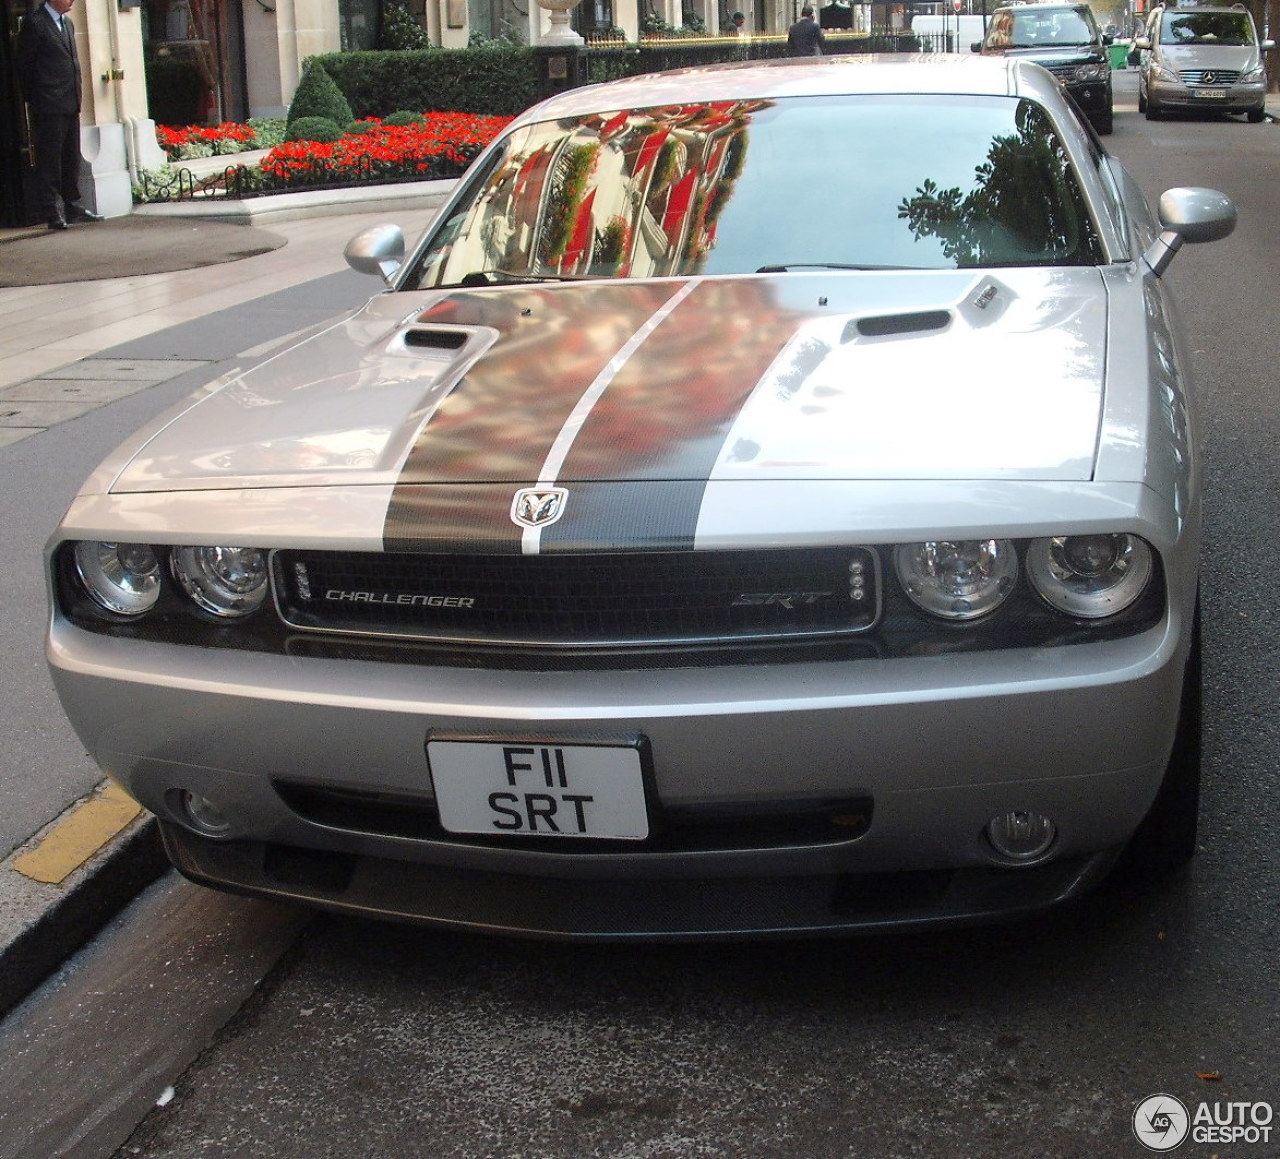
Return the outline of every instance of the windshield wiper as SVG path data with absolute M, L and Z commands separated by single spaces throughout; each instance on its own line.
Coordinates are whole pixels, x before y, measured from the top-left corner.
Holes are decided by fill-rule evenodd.
M 799 270 L 814 269 L 847 270 L 858 271 L 895 270 L 906 270 L 918 268 L 898 265 L 800 262 L 794 263 L 765 265 L 757 269 L 756 273 L 781 273 Z
M 495 268 L 495 269 L 473 271 L 467 274 L 456 284 L 463 287 L 485 286 L 511 283 L 518 284 L 548 282 L 572 282 L 597 278 L 601 275 L 579 274 L 575 275 L 522 273 Z

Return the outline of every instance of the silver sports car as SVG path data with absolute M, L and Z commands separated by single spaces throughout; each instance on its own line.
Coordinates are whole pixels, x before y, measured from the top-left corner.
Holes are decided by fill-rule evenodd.
M 1144 874 L 1180 865 L 1194 850 L 1199 776 L 1197 562 L 1200 517 L 1196 403 L 1161 273 L 1182 243 L 1223 238 L 1236 221 L 1230 200 L 1210 189 L 1173 189 L 1160 198 L 1159 222 L 1046 70 L 1018 59 L 824 58 L 690 70 L 568 91 L 520 116 L 475 162 L 416 249 L 392 226 L 364 232 L 347 256 L 390 286 L 359 311 L 226 376 L 136 435 L 91 476 L 50 542 L 50 664 L 69 717 L 95 760 L 157 816 L 173 862 L 195 882 L 349 911 L 513 934 L 591 938 L 802 934 L 968 921 L 1034 910 L 1078 895 L 1119 863 Z

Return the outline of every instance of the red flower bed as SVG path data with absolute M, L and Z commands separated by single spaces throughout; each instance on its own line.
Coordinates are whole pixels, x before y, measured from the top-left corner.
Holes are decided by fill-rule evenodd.
M 209 144 L 214 155 L 235 152 L 247 145 L 251 147 L 256 139 L 255 133 L 248 125 L 234 122 L 227 122 L 214 126 L 188 126 L 182 127 L 156 126 L 157 141 L 171 160 L 179 160 L 183 145 Z M 227 148 L 223 143 L 235 143 L 236 148 Z
M 367 119 L 365 132 L 345 136 L 336 143 L 292 142 L 275 147 L 259 164 L 263 175 L 285 184 L 318 182 L 385 181 L 455 175 L 513 118 L 456 113 L 428 113 L 423 122 L 405 126 L 389 126 L 374 118 Z

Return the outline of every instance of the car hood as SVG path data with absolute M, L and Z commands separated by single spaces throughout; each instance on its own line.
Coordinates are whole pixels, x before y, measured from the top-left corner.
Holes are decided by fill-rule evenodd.
M 1253 46 L 1242 46 L 1203 44 L 1182 46 L 1164 45 L 1160 47 L 1161 62 L 1174 72 L 1205 69 L 1242 72 L 1256 65 L 1258 60 L 1258 49 Z
M 979 271 L 795 272 L 775 275 L 529 285 L 379 295 L 360 311 L 245 371 L 226 377 L 161 425 L 117 468 L 112 492 L 319 486 L 525 485 L 612 481 L 992 479 L 1081 480 L 1090 479 L 1098 443 L 1107 331 L 1106 295 L 1098 269 L 1043 269 Z

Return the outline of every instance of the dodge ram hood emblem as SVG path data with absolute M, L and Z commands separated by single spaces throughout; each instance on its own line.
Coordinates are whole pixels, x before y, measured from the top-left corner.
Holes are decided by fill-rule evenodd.
M 557 487 L 523 488 L 516 492 L 511 509 L 511 518 L 516 524 L 530 528 L 539 528 L 548 526 L 556 521 L 563 512 L 568 493 L 566 489 Z

